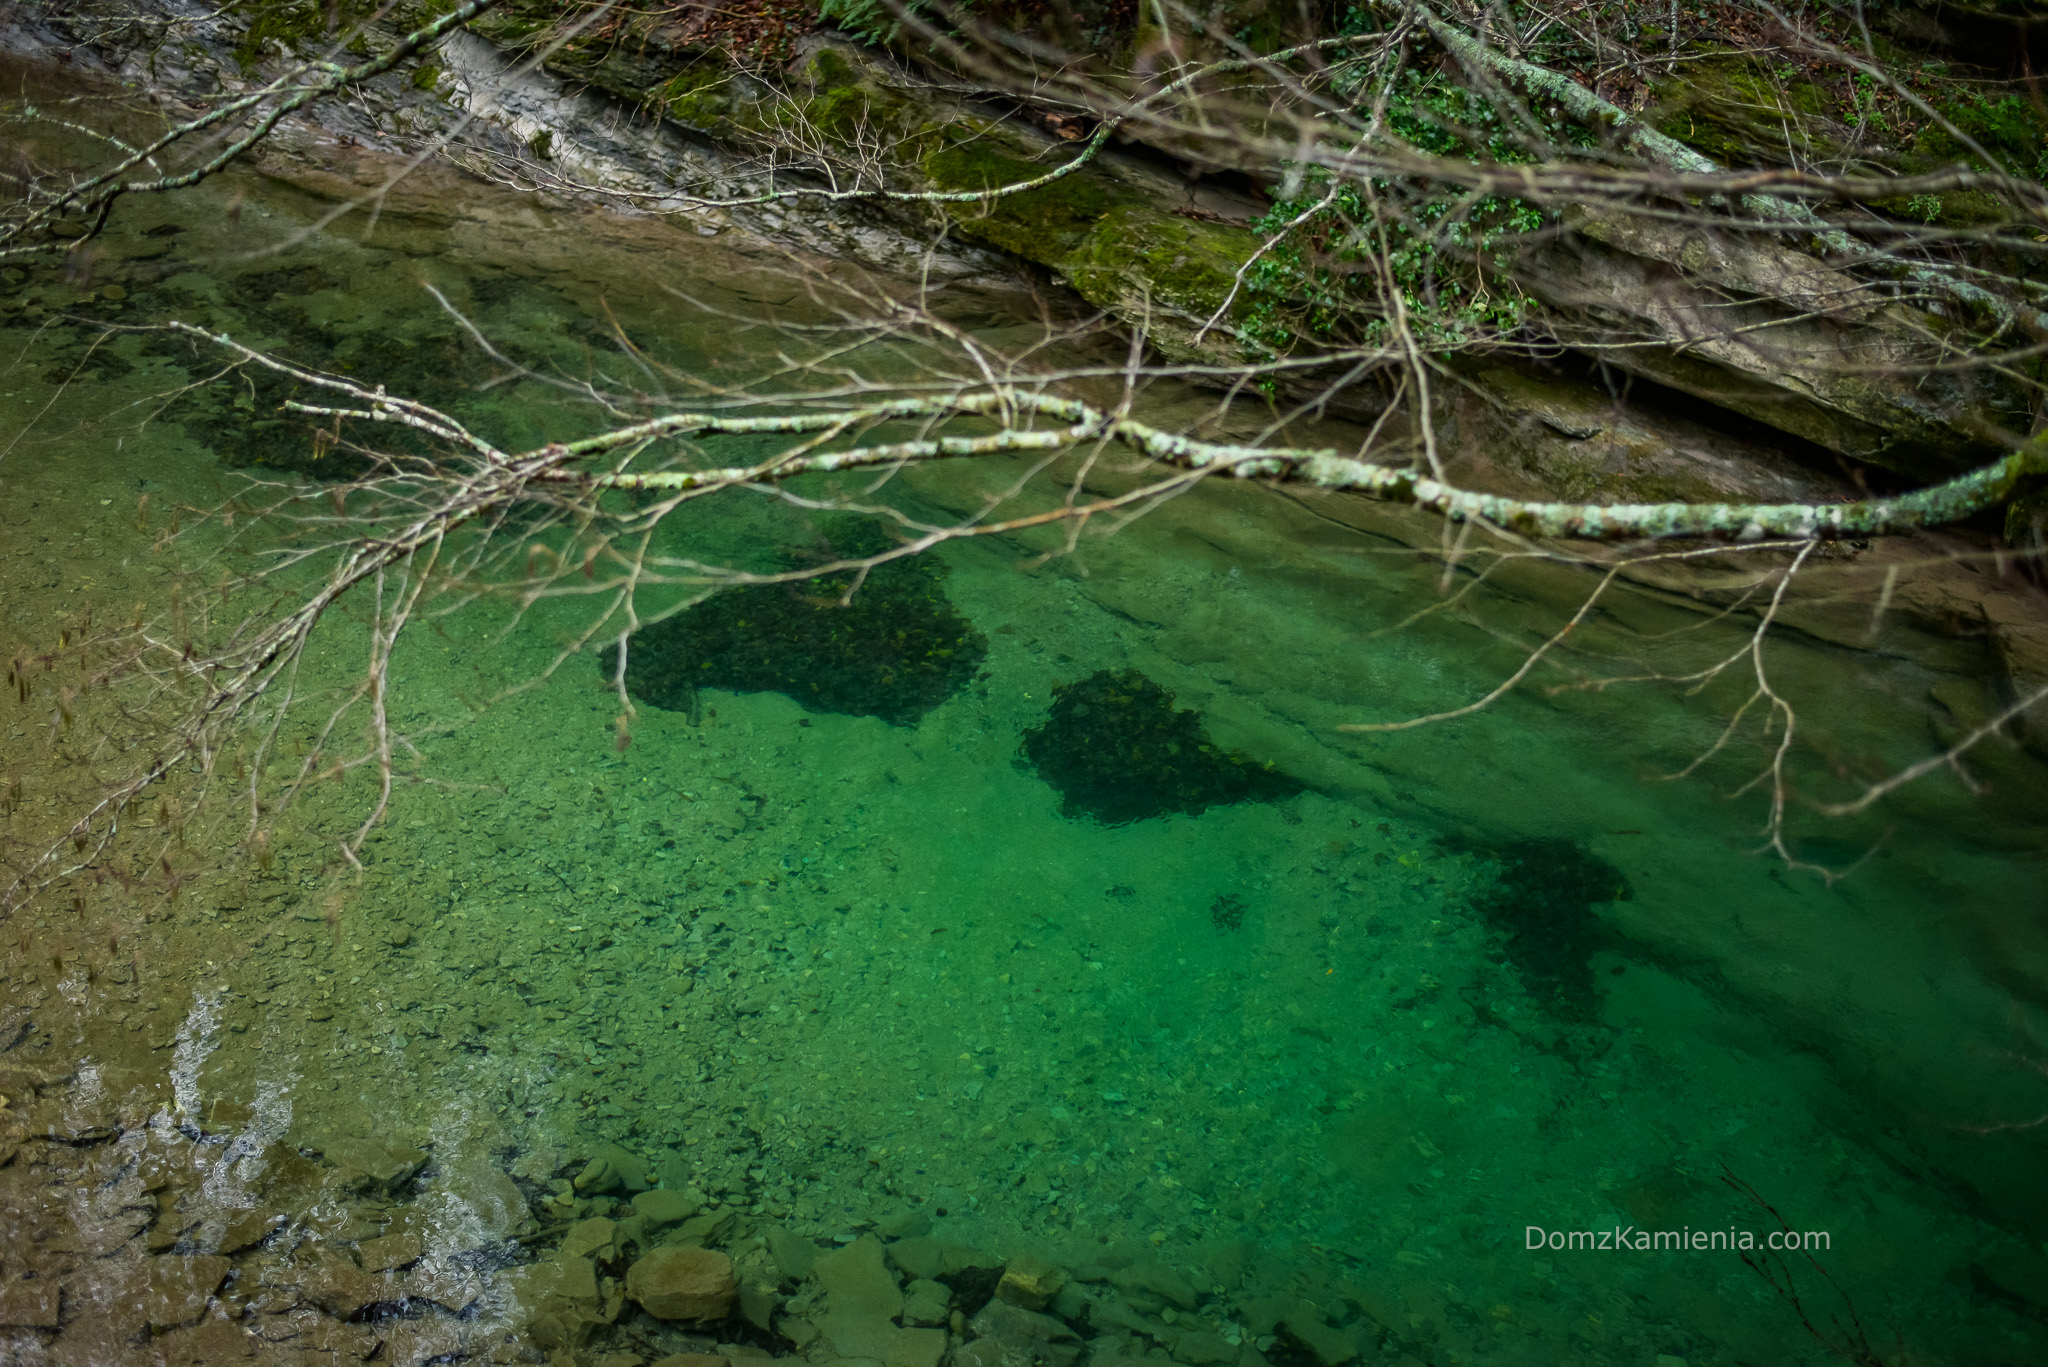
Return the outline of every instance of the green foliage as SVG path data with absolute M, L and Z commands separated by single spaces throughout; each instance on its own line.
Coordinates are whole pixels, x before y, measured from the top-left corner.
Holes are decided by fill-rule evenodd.
M 2048 125 L 2036 103 L 2015 93 L 1993 98 L 1980 94 L 1948 104 L 1942 112 L 1958 129 L 1995 156 L 2002 158 L 2011 172 L 2048 181 Z M 1944 134 L 1938 140 L 1952 145 L 1954 152 L 1963 150 Z
M 1425 347 L 1449 349 L 1512 333 L 1524 325 L 1530 301 L 1508 273 L 1521 242 L 1550 221 L 1544 211 L 1518 198 L 1488 195 L 1474 200 L 1448 187 L 1380 179 L 1364 184 L 1335 184 L 1323 168 L 1309 168 L 1252 228 L 1263 236 L 1286 233 L 1246 274 L 1250 305 L 1239 322 L 1239 338 L 1257 356 L 1285 354 L 1302 340 L 1373 344 L 1386 340 L 1392 303 L 1382 297 L 1378 257 L 1384 256 L 1385 282 L 1398 291 L 1415 337 Z M 1387 104 L 1387 124 L 1412 146 L 1439 156 L 1523 163 L 1530 155 L 1498 110 L 1476 93 L 1412 71 Z M 1574 142 L 1587 134 L 1561 125 L 1545 131 Z
M 235 48 L 236 62 L 246 71 L 254 68 L 274 42 L 294 51 L 323 39 L 337 43 L 386 8 L 372 0 L 258 0 L 247 0 L 233 8 L 249 17 L 249 24 Z M 352 52 L 363 47 L 359 33 L 348 44 Z
M 899 0 L 893 5 L 887 0 L 819 0 L 818 9 L 821 16 L 849 35 L 877 46 L 889 46 L 901 35 L 903 16 L 929 21 L 935 13 L 931 0 Z M 953 10 L 973 8 L 969 3 L 950 6 Z

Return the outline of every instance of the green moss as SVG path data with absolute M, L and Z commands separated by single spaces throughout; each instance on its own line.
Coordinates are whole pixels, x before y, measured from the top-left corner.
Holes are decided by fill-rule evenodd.
M 1787 128 L 1803 139 L 1813 141 L 1835 101 L 1800 68 L 1770 69 L 1757 60 L 1731 54 L 1684 64 L 1677 77 L 1658 91 L 1658 104 L 1650 119 L 1657 129 L 1726 165 L 1743 166 L 1782 161 Z
M 273 0 L 241 0 L 229 6 L 230 12 L 245 16 L 249 22 L 234 50 L 235 59 L 244 72 L 249 72 L 266 56 L 273 43 L 296 53 L 307 46 L 342 35 L 383 11 L 373 0 Z
M 981 204 L 950 205 L 963 235 L 1043 264 L 1057 265 L 1083 244 L 1097 223 L 1125 198 L 1095 178 L 1074 174 L 1040 188 Z M 924 158 L 924 169 L 936 189 L 979 191 L 1027 181 L 1045 175 L 1052 167 L 1004 155 L 978 141 L 939 150 Z
M 1141 203 L 1129 203 L 1106 214 L 1064 268 L 1076 287 L 1094 303 L 1128 302 L 1139 293 L 1176 310 L 1208 315 L 1228 296 L 1238 270 L 1256 249 L 1257 239 L 1246 229 L 1188 219 L 1159 211 Z

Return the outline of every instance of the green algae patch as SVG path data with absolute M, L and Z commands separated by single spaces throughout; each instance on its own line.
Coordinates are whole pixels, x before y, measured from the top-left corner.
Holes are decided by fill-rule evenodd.
M 791 583 L 750 585 L 718 594 L 632 636 L 625 681 L 631 696 L 666 710 L 694 712 L 699 689 L 783 693 L 813 712 L 874 716 L 897 726 L 911 726 L 971 682 L 987 653 L 986 639 L 953 605 L 944 590 L 945 565 L 927 554 L 877 565 L 858 584 L 851 570 Z M 848 559 L 886 550 L 877 531 L 865 530 L 846 537 L 838 552 Z M 616 653 L 606 652 L 605 671 L 615 669 Z
M 1176 813 L 1197 814 L 1211 807 L 1250 801 L 1277 801 L 1305 791 L 1305 785 L 1274 767 L 1213 743 L 1196 712 L 1175 708 L 1173 694 L 1139 672 L 1102 670 L 1074 684 L 1056 686 L 1048 720 L 1024 734 L 1019 756 L 1062 795 L 1062 816 L 1091 818 L 1104 825 L 1119 825 Z

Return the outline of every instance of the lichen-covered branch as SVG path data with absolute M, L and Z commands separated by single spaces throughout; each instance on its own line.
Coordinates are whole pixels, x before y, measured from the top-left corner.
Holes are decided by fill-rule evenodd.
M 2022 481 L 2048 476 L 2048 436 L 2033 439 L 2004 458 L 1946 482 L 1892 497 L 1837 504 L 1600 504 L 1526 500 L 1462 489 L 1406 466 L 1384 465 L 1321 449 L 1211 442 L 1074 400 L 1004 383 L 946 396 L 910 396 L 782 414 L 676 413 L 511 456 L 429 407 L 288 365 L 227 337 L 178 323 L 177 330 L 220 346 L 250 362 L 358 400 L 359 409 L 288 402 L 290 411 L 409 426 L 443 437 L 481 459 L 504 495 L 517 498 L 521 482 L 684 493 L 789 480 L 798 476 L 1020 451 L 1049 452 L 1105 439 L 1175 468 L 1237 477 L 1294 480 L 1420 508 L 1452 519 L 1536 537 L 1610 542 L 1684 537 L 1825 539 L 1882 535 L 1953 523 L 2007 502 Z M 746 466 L 638 471 L 591 469 L 584 462 L 618 452 L 640 452 L 657 442 L 725 435 L 802 435 L 870 430 L 879 424 L 916 420 L 927 425 L 965 419 L 996 422 L 996 432 L 934 435 L 772 456 Z M 1035 428 L 1032 419 L 1051 420 L 1058 427 Z
M 1728 172 L 1711 158 L 1660 131 L 1562 73 L 1509 55 L 1476 39 L 1414 0 L 1382 0 L 1378 8 L 1417 14 L 1439 44 L 1469 70 L 1487 70 L 1537 96 L 1550 100 L 1578 121 L 1611 129 L 1627 148 L 1654 165 L 1690 178 L 1722 178 Z M 1958 276 L 1955 271 L 1871 249 L 1800 202 L 1742 186 L 1740 177 L 1728 187 L 1744 210 L 1763 222 L 1793 225 L 1811 230 L 1815 243 L 1826 255 L 1859 259 L 1891 268 L 1905 279 L 2008 323 L 2019 323 L 2038 334 L 2048 333 L 2048 315 Z M 1970 176 L 1971 183 L 1993 184 L 2030 208 L 2037 217 L 2048 218 L 2040 188 L 2007 176 Z M 1764 177 L 1785 184 L 1827 185 L 1823 179 L 1785 172 Z M 1886 193 L 1902 193 L 1895 184 Z

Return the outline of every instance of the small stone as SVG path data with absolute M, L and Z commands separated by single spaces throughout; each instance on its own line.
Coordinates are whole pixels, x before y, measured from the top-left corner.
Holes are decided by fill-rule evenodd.
M 1149 1293 L 1184 1310 L 1193 1310 L 1198 1302 L 1197 1294 L 1191 1283 L 1175 1270 L 1161 1262 L 1149 1260 L 1112 1275 L 1110 1282 L 1127 1293 L 1136 1292 Z
M 565 1236 L 559 1250 L 561 1258 L 595 1257 L 599 1261 L 606 1261 L 614 1251 L 616 1226 L 609 1218 L 597 1217 L 580 1221 L 573 1225 Z
M 969 1325 L 979 1341 L 1000 1346 L 1011 1359 L 1023 1364 L 1044 1364 L 1048 1367 L 1072 1367 L 1082 1352 L 1081 1340 L 1065 1324 L 1055 1319 L 1000 1300 L 991 1300 Z
M 848 1246 L 819 1257 L 814 1272 L 828 1292 L 830 1310 L 886 1320 L 895 1319 L 902 1312 L 903 1298 L 895 1280 L 885 1266 L 881 1242 L 867 1234 Z
M 453 1215 L 465 1226 L 479 1227 L 489 1238 L 508 1237 L 531 1213 L 524 1194 L 506 1172 L 488 1161 L 477 1160 L 450 1172 L 437 1184 Z
M 9 1278 L 0 1282 L 0 1327 L 54 1329 L 59 1326 L 60 1294 L 59 1284 L 54 1278 L 44 1277 L 26 1281 Z
M 902 1316 L 906 1324 L 922 1326 L 939 1326 L 947 1324 L 951 1313 L 951 1289 L 941 1282 L 920 1279 L 912 1282 L 905 1289 L 905 1301 Z
M 417 1175 L 427 1162 L 427 1155 L 418 1148 L 380 1138 L 350 1138 L 333 1139 L 321 1145 L 324 1155 L 338 1171 L 343 1185 L 357 1189 L 393 1194 Z M 315 1011 L 312 1019 L 328 1018 Z
M 418 1261 L 424 1254 L 424 1242 L 417 1234 L 405 1231 L 362 1242 L 357 1247 L 358 1256 L 365 1272 L 379 1272 L 404 1267 Z
M 1241 1348 L 1229 1344 L 1220 1334 L 1206 1330 L 1196 1330 L 1180 1335 L 1173 1345 L 1171 1354 L 1176 1361 L 1195 1367 L 1208 1367 L 1212 1364 L 1236 1362 L 1241 1354 Z
M 880 1237 L 891 1241 L 927 1235 L 931 1232 L 932 1222 L 930 1215 L 918 1207 L 903 1205 L 886 1212 L 876 1221 L 875 1228 Z
M 1064 1269 L 1029 1254 L 1014 1257 L 1005 1269 L 996 1289 L 996 1295 L 1001 1299 L 1029 1310 L 1042 1310 L 1056 1296 L 1067 1280 Z
M 731 1260 L 721 1253 L 691 1246 L 659 1248 L 636 1261 L 627 1274 L 626 1293 L 657 1319 L 708 1321 L 724 1319 L 731 1312 L 737 1292 Z
M 1091 1299 L 1084 1284 L 1070 1280 L 1063 1286 L 1047 1308 L 1050 1313 L 1070 1323 L 1086 1322 L 1091 1304 Z
M 645 1219 L 645 1228 L 652 1231 L 681 1223 L 698 1213 L 703 1200 L 697 1194 L 665 1189 L 658 1189 L 639 1193 L 633 1197 L 632 1204 L 635 1212 Z
M 739 1292 L 739 1307 L 742 1317 L 765 1333 L 772 1329 L 773 1314 L 779 1302 L 773 1287 L 749 1283 L 742 1286 Z
M 275 1212 L 253 1209 L 239 1212 L 224 1225 L 213 1251 L 225 1254 L 234 1254 L 245 1250 L 261 1242 L 287 1220 L 286 1216 Z
M 203 1367 L 253 1356 L 259 1348 L 270 1346 L 240 1325 L 228 1321 L 212 1320 L 190 1328 L 172 1330 L 153 1339 L 149 1347 L 150 1360 L 165 1367 L 190 1363 Z
M 212 1255 L 179 1256 L 163 1255 L 152 1260 L 146 1304 L 146 1317 L 152 1329 L 163 1330 L 193 1322 L 202 1317 L 213 1294 L 225 1280 L 232 1266 L 228 1258 Z
M 728 1234 L 736 1221 L 734 1211 L 704 1212 L 688 1219 L 678 1226 L 671 1237 L 673 1242 L 702 1245 L 716 1243 Z
M 599 1145 L 593 1152 L 590 1160 L 574 1180 L 574 1190 L 581 1195 L 597 1195 L 623 1188 L 635 1192 L 645 1191 L 651 1186 L 647 1179 L 648 1165 L 645 1160 L 616 1145 Z
M 1319 1316 L 1304 1310 L 1296 1310 L 1280 1321 L 1280 1328 L 1309 1349 L 1321 1367 L 1336 1367 L 1357 1357 L 1360 1349 L 1351 1336 L 1324 1323 Z
M 800 1282 L 811 1276 L 820 1253 L 815 1243 L 796 1234 L 783 1226 L 768 1226 L 764 1233 L 768 1249 L 779 1273 L 786 1282 Z
M 929 1236 L 902 1239 L 888 1246 L 888 1260 L 906 1275 L 914 1279 L 929 1280 L 937 1278 L 944 1269 L 943 1249 L 939 1240 Z

